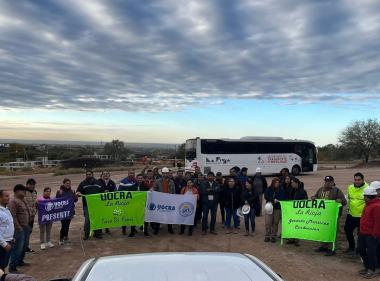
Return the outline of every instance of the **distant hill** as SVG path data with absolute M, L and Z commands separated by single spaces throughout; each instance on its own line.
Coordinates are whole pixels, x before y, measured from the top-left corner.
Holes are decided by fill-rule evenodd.
M 35 144 L 36 145 L 46 144 L 53 145 L 77 145 L 82 146 L 80 145 L 86 146 L 84 145 L 99 146 L 103 146 L 106 142 L 83 141 L 69 141 L 61 140 L 63 141 L 55 140 L 34 140 L 12 139 L 0 139 L 0 144 L 3 143 L 15 143 L 31 145 Z M 179 145 L 177 144 L 154 143 L 142 143 L 124 142 L 127 147 L 136 148 L 155 148 L 160 149 L 158 148 L 167 149 L 175 149 L 175 147 Z

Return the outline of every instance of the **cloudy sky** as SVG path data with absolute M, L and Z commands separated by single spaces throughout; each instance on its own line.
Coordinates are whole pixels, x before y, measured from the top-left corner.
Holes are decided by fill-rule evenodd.
M 221 0 L 209 1 L 171 0 L 139 1 L 61 0 L 43 1 L 1 0 L 0 6 L 0 138 L 107 141 L 116 138 L 133 142 L 160 142 L 179 143 L 196 136 L 207 137 L 278 136 L 313 140 L 319 145 L 336 142 L 340 131 L 353 120 L 380 117 L 380 1 L 344 1 L 295 1 Z

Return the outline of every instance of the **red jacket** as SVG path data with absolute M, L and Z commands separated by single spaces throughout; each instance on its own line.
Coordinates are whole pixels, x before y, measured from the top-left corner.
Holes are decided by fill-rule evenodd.
M 377 238 L 380 237 L 380 198 L 376 198 L 365 204 L 367 205 L 364 208 L 360 222 L 360 234 L 366 235 L 370 235 Z

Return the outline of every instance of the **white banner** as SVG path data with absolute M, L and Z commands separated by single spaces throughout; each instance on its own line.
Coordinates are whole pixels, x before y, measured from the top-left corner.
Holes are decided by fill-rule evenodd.
M 147 198 L 147 202 L 145 216 L 145 222 L 153 222 L 167 224 L 174 224 L 193 225 L 196 208 L 196 196 L 191 194 L 180 195 L 174 194 L 170 194 L 159 192 L 152 191 L 154 192 L 148 192 Z

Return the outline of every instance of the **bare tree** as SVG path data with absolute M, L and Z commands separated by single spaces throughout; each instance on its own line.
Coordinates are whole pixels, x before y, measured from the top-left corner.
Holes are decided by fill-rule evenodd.
M 120 160 L 126 157 L 126 155 L 128 152 L 129 151 L 125 148 L 124 143 L 123 141 L 116 140 L 112 140 L 112 142 L 108 143 L 105 144 L 104 149 L 104 153 L 111 155 L 112 159 L 115 160 Z
M 344 129 L 339 138 L 339 142 L 343 145 L 348 147 L 352 149 L 352 152 L 358 154 L 359 157 L 364 158 L 365 163 L 368 163 L 370 156 L 375 153 L 380 146 L 380 123 L 375 119 L 369 119 L 367 120 L 355 121 Z

